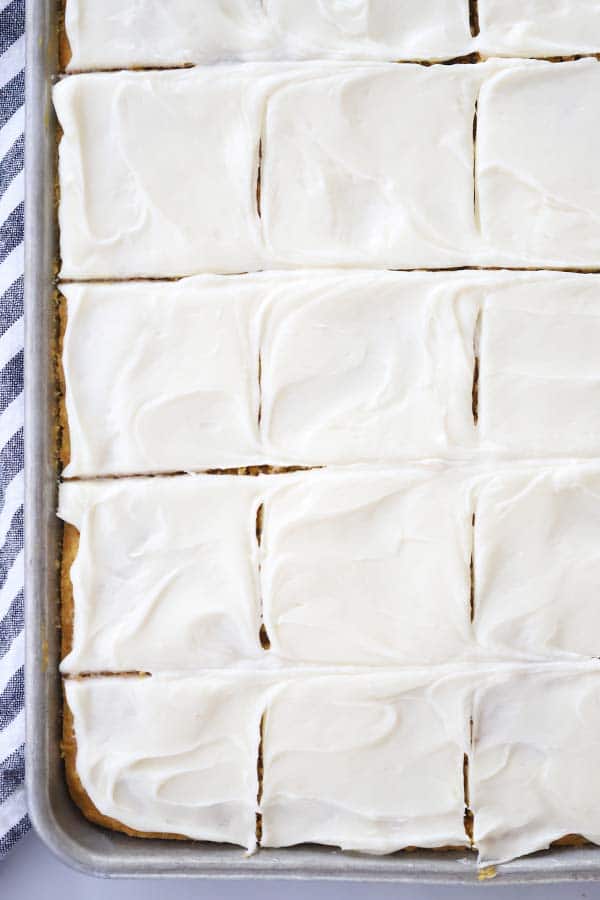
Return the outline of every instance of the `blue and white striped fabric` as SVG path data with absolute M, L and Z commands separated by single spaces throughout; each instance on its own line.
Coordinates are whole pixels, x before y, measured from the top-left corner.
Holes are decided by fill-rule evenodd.
M 29 828 L 24 789 L 24 624 L 23 563 L 23 296 L 24 100 L 24 34 L 25 0 L 0 0 L 0 859 Z

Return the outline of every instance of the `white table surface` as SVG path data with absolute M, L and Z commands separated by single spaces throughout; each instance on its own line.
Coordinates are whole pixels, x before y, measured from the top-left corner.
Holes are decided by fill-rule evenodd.
M 414 900 L 449 900 L 479 896 L 484 891 L 498 900 L 600 900 L 600 882 L 531 887 L 517 886 L 495 887 L 490 883 L 474 888 L 412 885 L 263 881 L 145 880 L 107 880 L 92 878 L 71 870 L 54 857 L 34 834 L 30 833 L 0 864 L 0 897 L 4 900 L 71 900 L 82 897 L 88 900 L 155 900 L 162 897 L 171 900 L 234 900 L 238 898 L 268 900 L 309 898 L 313 900 Z

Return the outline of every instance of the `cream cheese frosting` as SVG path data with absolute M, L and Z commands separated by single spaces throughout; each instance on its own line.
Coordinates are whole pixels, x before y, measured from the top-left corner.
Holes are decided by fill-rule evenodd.
M 163 278 L 210 272 L 176 282 L 66 285 L 67 325 L 63 357 L 71 454 L 66 477 L 160 473 L 258 464 L 374 466 L 261 477 L 195 476 L 63 483 L 58 514 L 80 532 L 73 569 L 74 631 L 63 673 L 149 671 L 153 677 L 64 680 L 77 738 L 77 773 L 96 808 L 132 828 L 255 846 L 256 814 L 262 814 L 262 844 L 276 848 L 311 841 L 379 854 L 416 846 L 469 845 L 462 817 L 469 804 L 483 866 L 536 850 L 571 832 L 600 843 L 597 761 L 600 738 L 599 665 L 575 659 L 596 655 L 600 468 L 557 459 L 599 456 L 598 276 L 550 273 L 391 273 L 358 269 L 483 266 L 596 268 L 600 257 L 600 189 L 596 183 L 600 68 L 595 60 L 556 64 L 524 60 L 450 66 L 391 65 L 367 60 L 451 56 L 470 50 L 539 56 L 598 50 L 596 3 L 479 0 L 481 36 L 471 42 L 466 0 L 238 1 L 215 3 L 211 16 L 190 0 L 129 2 L 72 0 L 66 10 L 72 69 L 252 60 L 202 69 L 72 75 L 55 86 L 55 105 L 63 133 L 59 162 L 62 278 L 73 279 Z M 263 63 L 257 60 L 310 59 L 316 55 L 364 62 Z M 463 787 L 464 754 L 469 754 L 468 791 Z M 338 271 L 290 271 L 337 265 Z M 460 662 L 444 675 L 433 666 Z
M 470 803 L 474 813 L 474 837 L 482 865 L 492 865 L 548 847 L 552 842 L 566 835 L 578 834 L 595 843 L 600 843 L 600 815 L 597 800 L 600 790 L 598 758 L 600 751 L 600 665 L 593 663 L 588 665 L 499 670 L 480 680 L 474 690 L 473 707 L 473 746 L 469 760 Z
M 600 52 L 600 14 L 596 0 L 477 0 L 479 33 L 474 39 L 471 32 L 468 0 L 301 0 L 213 0 L 199 5 L 195 0 L 171 0 L 167 9 L 161 0 L 104 0 L 101 6 L 94 0 L 67 0 L 65 25 L 71 53 L 67 71 L 212 63 L 235 60 L 252 61 L 312 59 L 441 60 L 476 52 L 489 56 L 549 57 Z
M 507 657 L 557 657 L 573 655 L 600 657 L 600 607 L 598 603 L 598 587 L 600 576 L 600 468 L 588 466 L 569 465 L 558 468 L 539 468 L 495 473 L 487 477 L 477 497 L 474 543 L 475 637 L 483 653 L 488 656 L 500 653 Z
M 257 78 L 257 71 L 242 66 L 156 72 L 95 73 L 64 78 L 56 85 L 52 96 L 63 133 L 59 149 L 61 275 L 73 279 L 178 276 L 203 271 L 242 271 L 261 267 L 259 218 L 256 213 L 256 184 L 261 115 L 265 78 Z
M 54 89 L 55 108 L 63 131 L 59 155 L 62 276 L 66 278 L 111 278 L 178 276 L 207 271 L 230 273 L 284 265 L 366 265 L 396 267 L 463 264 L 474 241 L 472 124 L 478 85 L 494 65 L 435 67 L 320 62 L 298 66 L 249 64 L 165 72 L 93 73 L 63 79 Z M 443 177 L 449 189 L 440 193 L 435 184 Z M 257 191 L 259 158 L 261 162 L 261 183 Z
M 66 699 L 73 714 L 77 745 L 76 768 L 83 787 L 100 812 L 138 831 L 181 834 L 194 839 L 234 843 L 254 850 L 258 787 L 257 766 L 261 714 L 264 707 L 264 687 L 250 677 L 236 678 L 226 673 L 187 676 L 154 676 L 150 678 L 92 678 L 64 681 Z
M 449 66 L 381 65 L 370 69 L 356 65 L 351 71 L 332 71 L 328 78 L 295 80 L 272 95 L 267 106 L 262 151 L 262 230 L 271 255 L 298 265 L 335 265 L 397 268 L 458 266 L 480 255 L 473 205 L 473 120 L 479 84 L 493 68 L 492 62 L 477 66 Z
M 600 85 L 600 65 L 592 59 L 560 64 L 526 60 L 490 60 L 479 65 L 430 66 L 369 63 L 244 64 L 165 72 L 125 72 L 76 75 L 60 81 L 53 93 L 62 131 L 59 162 L 62 275 L 66 278 L 112 278 L 180 276 L 204 271 L 230 273 L 291 266 L 313 267 L 438 268 L 472 265 L 596 267 L 600 244 L 600 191 L 594 180 L 597 121 L 594 102 Z
M 63 357 L 71 457 L 64 473 L 66 477 L 183 471 L 251 465 L 387 464 L 420 459 L 477 459 L 597 456 L 600 450 L 600 371 L 596 350 L 600 337 L 599 277 L 594 274 L 481 272 L 425 273 L 312 270 L 228 276 L 198 276 L 173 283 L 65 284 L 67 320 Z M 478 395 L 474 415 L 472 391 L 476 356 L 478 364 Z
M 261 545 L 261 586 L 264 618 L 272 653 L 288 663 L 400 666 L 447 662 L 468 656 L 471 651 L 469 566 L 472 547 L 472 498 L 469 480 L 448 472 L 424 469 L 366 472 L 311 472 L 281 483 L 265 501 Z
M 463 820 L 466 805 L 474 812 L 474 841 L 481 865 L 492 865 L 544 848 L 569 833 L 600 843 L 600 821 L 594 800 L 598 792 L 597 758 L 600 744 L 599 664 L 453 667 L 358 673 L 287 673 L 280 679 L 255 673 L 205 672 L 187 676 L 166 674 L 145 678 L 90 678 L 64 681 L 77 744 L 76 769 L 84 790 L 101 813 L 139 831 L 182 834 L 194 839 L 232 842 L 254 849 L 256 812 L 262 816 L 262 847 L 280 847 L 313 841 L 371 853 L 388 853 L 404 847 L 469 846 Z M 263 765 L 260 791 L 257 766 L 261 744 Z M 468 790 L 464 785 L 464 759 L 468 756 Z
M 74 607 L 73 646 L 60 668 L 70 674 L 93 671 L 155 671 L 215 666 L 286 665 L 402 666 L 488 659 L 524 659 L 599 656 L 597 596 L 600 471 L 596 466 L 568 464 L 551 468 L 455 469 L 427 466 L 399 469 L 338 470 L 263 477 L 203 476 L 66 483 L 60 488 L 59 516 L 79 530 L 79 549 L 70 573 Z M 265 655 L 258 635 L 263 622 L 271 647 Z M 471 558 L 473 563 L 473 624 L 471 628 Z M 259 508 L 263 530 L 256 533 Z
M 292 681 L 273 694 L 267 708 L 263 732 L 262 846 L 277 847 L 312 842 L 337 845 L 344 849 L 386 854 L 407 846 L 432 847 L 468 844 L 464 828 L 463 757 L 468 748 L 468 714 L 463 681 L 422 671 L 379 675 L 333 676 Z
M 376 59 L 440 59 L 459 56 L 470 52 L 472 43 L 469 25 L 468 0 L 352 0 L 225 0 L 212 0 L 200 3 L 192 0 L 140 0 L 67 0 L 65 25 L 71 51 L 68 70 L 123 68 L 135 66 L 167 66 L 194 63 L 211 63 L 234 59 L 249 60 L 331 58 Z
M 221 476 L 186 476 L 182 477 L 62 483 L 60 490 L 58 515 L 79 530 L 79 550 L 70 571 L 73 592 L 74 624 L 72 648 L 60 666 L 63 673 L 181 670 L 215 666 L 234 666 L 241 661 L 257 659 L 262 652 L 259 641 L 260 615 L 256 514 L 259 503 L 256 479 Z
M 473 336 L 478 309 L 476 290 L 479 281 L 454 273 L 444 276 L 421 273 L 359 272 L 350 274 L 339 271 L 281 276 L 278 292 L 264 308 L 261 332 L 261 437 L 265 456 L 276 461 L 308 464 L 372 462 L 451 455 L 474 445 L 475 438 L 472 410 Z
M 317 271 L 227 276 L 198 276 L 175 283 L 64 284 L 67 320 L 63 357 L 71 457 L 64 473 L 65 477 L 193 470 L 254 464 L 316 464 L 390 460 L 453 455 L 473 445 L 475 436 L 472 413 L 473 331 L 477 310 L 477 277 L 416 273 Z
M 600 120 L 597 114 L 597 98 L 600 91 L 600 63 L 594 58 L 567 63 L 531 62 L 498 71 L 483 83 L 478 99 L 476 181 L 481 238 L 493 252 L 497 248 L 502 264 L 533 266 L 596 268 L 600 257 L 600 185 L 596 176 L 597 148 L 600 141 Z
M 73 646 L 60 667 L 64 673 L 175 670 L 213 667 L 311 665 L 386 666 L 449 662 L 472 654 L 469 569 L 472 546 L 472 479 L 430 467 L 400 470 L 331 471 L 252 477 L 214 475 L 65 483 L 60 488 L 59 516 L 79 530 L 79 548 L 70 572 L 74 609 Z M 259 635 L 263 622 L 271 645 L 268 653 L 262 650 Z
M 492 55 L 553 57 L 565 55 L 592 53 L 600 52 L 600 9 L 597 0 L 477 0 L 480 32 L 476 47 L 480 52 Z
M 479 413 L 477 433 L 485 451 L 499 450 L 514 456 L 543 458 L 551 456 L 596 457 L 600 454 L 600 361 L 598 355 L 600 340 L 600 279 L 593 275 L 548 273 L 527 273 L 489 282 L 485 287 L 480 324 L 479 349 Z
M 169 471 L 246 465 L 260 460 L 258 427 L 259 397 L 258 369 L 259 361 L 258 326 L 256 318 L 256 288 L 249 280 L 237 279 L 234 290 L 228 280 L 206 277 L 171 283 L 63 285 L 61 289 L 67 300 L 67 323 L 62 360 L 65 379 L 65 399 L 70 439 L 70 461 L 64 471 L 65 477 Z

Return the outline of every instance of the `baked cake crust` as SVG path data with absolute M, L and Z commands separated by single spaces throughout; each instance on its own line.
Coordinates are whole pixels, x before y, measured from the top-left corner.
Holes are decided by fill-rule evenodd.
M 67 306 L 66 299 L 62 293 L 58 293 L 57 302 L 57 347 L 55 357 L 55 363 L 57 394 L 57 413 L 56 444 L 58 461 L 61 471 L 69 464 L 71 454 L 70 447 L 70 431 L 66 405 L 66 386 L 63 359 L 64 338 L 67 325 Z
M 58 39 L 58 53 L 59 71 L 65 72 L 72 56 L 71 48 L 66 29 L 66 5 L 69 0 L 57 0 Z
M 61 658 L 64 658 L 72 650 L 74 621 L 74 601 L 73 586 L 70 571 L 78 552 L 80 535 L 76 527 L 65 521 L 63 528 L 62 550 L 60 571 L 61 609 Z

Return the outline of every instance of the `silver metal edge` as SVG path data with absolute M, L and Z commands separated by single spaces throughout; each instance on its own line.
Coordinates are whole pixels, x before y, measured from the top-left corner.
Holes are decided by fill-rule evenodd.
M 51 101 L 51 83 L 56 71 L 56 0 L 27 0 L 25 267 L 25 475 L 26 709 L 27 734 L 26 755 L 27 789 L 30 819 L 44 843 L 67 865 L 89 874 L 112 877 L 174 877 L 323 879 L 462 884 L 478 884 L 474 857 L 466 853 L 439 853 L 420 851 L 376 858 L 323 847 L 300 847 L 280 851 L 264 850 L 247 858 L 239 849 L 221 845 L 136 839 L 98 828 L 84 818 L 68 796 L 59 748 L 61 696 L 57 665 L 59 656 L 57 547 L 59 526 L 55 517 L 57 485 L 52 434 L 54 401 L 51 358 L 54 317 L 51 300 L 56 243 L 54 212 L 54 146 L 55 122 Z M 501 866 L 491 884 L 538 883 L 600 879 L 600 849 L 588 846 L 558 848 Z

